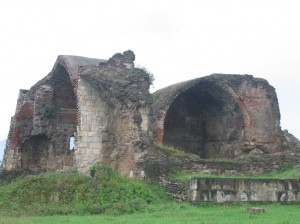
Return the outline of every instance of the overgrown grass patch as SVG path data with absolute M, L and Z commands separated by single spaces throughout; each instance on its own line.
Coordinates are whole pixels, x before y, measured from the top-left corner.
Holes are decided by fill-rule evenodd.
M 162 203 L 169 200 L 162 188 L 157 185 L 153 185 L 147 184 L 142 181 L 134 181 L 118 175 L 112 168 L 99 165 L 96 169 L 94 178 L 73 173 L 48 173 L 24 178 L 20 178 L 8 184 L 4 184 L 0 185 L 0 215 L 16 216 L 33 215 L 33 216 L 44 215 L 62 215 L 73 214 L 77 215 L 92 214 L 110 214 L 115 215 L 132 213 L 145 210 L 149 205 Z
M 156 144 L 156 145 L 160 150 L 165 152 L 172 156 L 177 157 L 186 157 L 193 158 L 198 156 L 190 153 L 188 153 L 180 149 L 177 149 L 172 146 L 168 145 Z

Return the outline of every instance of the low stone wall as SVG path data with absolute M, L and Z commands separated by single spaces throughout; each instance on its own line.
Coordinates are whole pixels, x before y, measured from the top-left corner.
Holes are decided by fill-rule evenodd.
M 223 203 L 224 202 L 300 202 L 300 179 L 245 179 L 223 178 L 193 178 L 190 180 L 190 184 L 188 192 L 188 201 L 192 203 L 211 202 Z
M 183 183 L 185 182 L 171 181 L 163 181 L 159 183 L 161 184 L 161 186 L 165 188 L 166 192 L 169 196 L 171 198 L 176 201 L 186 201 L 187 199 L 187 186 L 188 184 Z

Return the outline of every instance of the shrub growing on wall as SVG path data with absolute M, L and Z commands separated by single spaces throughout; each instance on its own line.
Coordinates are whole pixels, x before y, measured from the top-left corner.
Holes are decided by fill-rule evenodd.
M 59 108 L 55 105 L 49 105 L 51 106 L 46 106 L 42 107 L 39 111 L 40 116 L 42 120 L 47 120 L 54 119 L 56 116 Z

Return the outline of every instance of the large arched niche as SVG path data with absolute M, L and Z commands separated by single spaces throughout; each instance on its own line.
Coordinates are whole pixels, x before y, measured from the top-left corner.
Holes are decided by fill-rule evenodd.
M 70 136 L 75 137 L 77 132 L 76 128 L 78 124 L 77 116 L 78 114 L 77 105 L 77 101 L 76 96 L 74 92 L 74 88 L 72 84 L 72 81 L 66 69 L 61 65 L 59 63 L 53 72 L 53 77 L 51 81 L 53 88 L 53 105 L 56 109 L 56 113 L 55 117 L 52 122 L 60 136 L 53 138 L 51 134 L 50 138 L 54 141 L 57 152 L 62 155 L 69 152 L 70 148 Z
M 54 70 L 53 73 L 52 85 L 54 89 L 53 104 L 61 108 L 72 109 L 76 110 L 77 106 L 76 105 L 76 98 L 73 87 L 72 82 L 66 69 L 60 64 L 58 64 Z
M 243 127 L 244 125 L 243 116 L 239 106 L 235 101 L 233 97 L 212 81 L 202 80 L 178 95 L 171 104 L 166 114 L 164 122 L 164 132 L 163 143 L 188 152 L 196 154 L 203 158 L 210 158 L 222 156 L 229 157 L 233 157 L 236 150 L 240 148 L 240 143 L 243 137 Z
M 44 135 L 37 135 L 31 137 L 22 145 L 21 150 L 21 168 L 25 170 L 34 170 L 32 171 L 41 170 L 46 170 L 47 168 L 47 162 L 49 158 L 49 153 L 50 155 L 53 148 L 50 139 Z

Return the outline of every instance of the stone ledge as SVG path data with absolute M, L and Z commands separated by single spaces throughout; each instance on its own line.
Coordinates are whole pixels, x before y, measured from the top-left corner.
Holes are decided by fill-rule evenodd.
M 192 178 L 190 181 L 190 185 L 188 191 L 188 201 L 192 203 L 211 202 L 223 203 L 230 202 L 296 202 L 300 202 L 300 179 L 249 179 L 227 178 Z

